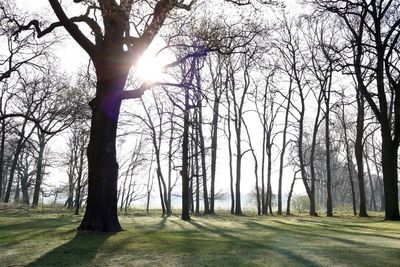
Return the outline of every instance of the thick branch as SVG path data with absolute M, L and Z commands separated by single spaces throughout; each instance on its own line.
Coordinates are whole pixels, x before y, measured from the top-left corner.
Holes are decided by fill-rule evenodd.
M 94 56 L 95 45 L 81 32 L 76 24 L 67 17 L 63 9 L 58 1 L 59 0 L 49 0 L 49 2 L 52 8 L 60 22 L 72 37 L 89 55 L 89 56 L 93 58 Z

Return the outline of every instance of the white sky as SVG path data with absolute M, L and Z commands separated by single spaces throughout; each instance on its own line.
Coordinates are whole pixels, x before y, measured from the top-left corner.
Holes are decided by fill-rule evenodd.
M 88 57 L 84 51 L 71 39 L 65 39 L 57 48 L 55 53 L 59 59 L 59 64 L 66 72 L 73 73 L 86 64 L 87 64 Z M 220 131 L 220 145 L 218 153 L 218 162 L 216 183 L 217 187 L 216 191 L 222 190 L 227 193 L 229 192 L 229 182 L 228 153 L 225 138 L 222 131 Z M 253 170 L 254 167 L 251 153 L 247 153 L 243 158 L 242 175 L 242 190 L 244 195 L 254 187 L 255 180 Z M 28 0 L 16 0 L 20 8 L 34 13 L 46 14 L 52 14 L 47 1 L 45 0 L 38 0 L 34 1 Z M 262 145 L 261 130 L 258 118 L 254 114 L 247 117 L 248 126 L 253 134 L 253 146 L 259 149 Z M 47 179 L 47 184 L 58 184 L 67 182 L 66 170 L 60 168 L 58 169 L 52 169 Z M 283 194 L 287 193 L 293 177 L 292 167 L 287 167 L 284 172 L 283 189 Z M 53 151 L 65 151 L 65 136 L 62 135 L 52 140 L 51 147 Z M 273 164 L 273 175 L 272 184 L 274 193 L 277 193 L 277 172 L 279 165 L 278 155 L 275 151 L 274 159 L 276 159 Z M 295 12 L 299 10 L 299 5 L 297 5 L 295 0 L 286 0 L 288 10 Z M 155 42 L 146 53 L 148 55 L 154 54 L 158 47 L 160 41 L 155 40 Z M 298 193 L 304 193 L 302 182 L 297 180 L 295 191 Z M 131 108 L 136 106 L 141 107 L 138 101 L 128 103 Z M 155 189 L 153 203 L 158 204 L 157 196 L 158 194 Z M 280 147 L 281 139 L 277 137 L 276 142 Z M 247 138 L 245 131 L 242 138 Z M 284 122 L 278 120 L 278 125 Z M 146 65 L 143 69 L 150 68 Z M 129 142 L 134 143 L 134 139 Z M 246 202 L 243 202 L 244 206 L 246 206 Z M 181 186 L 178 186 L 179 191 Z M 246 146 L 244 142 L 243 146 Z

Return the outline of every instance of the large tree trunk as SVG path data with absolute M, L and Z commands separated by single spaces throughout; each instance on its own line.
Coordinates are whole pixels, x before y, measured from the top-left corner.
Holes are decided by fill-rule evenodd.
M 382 138 L 382 160 L 383 178 L 385 198 L 385 220 L 400 220 L 399 208 L 398 197 L 398 172 L 397 168 L 398 164 L 398 146 L 392 142 L 390 131 L 386 129 L 382 126 L 381 130 Z
M 122 230 L 118 219 L 117 208 L 117 200 L 118 164 L 116 158 L 116 139 L 118 120 L 121 102 L 120 96 L 126 81 L 128 70 L 119 64 L 115 64 L 107 62 L 102 64 L 95 64 L 97 76 L 97 85 L 96 98 L 91 101 L 92 115 L 91 123 L 90 140 L 87 151 L 89 172 L 88 183 L 88 194 L 86 211 L 82 222 L 78 229 L 105 232 L 117 232 Z

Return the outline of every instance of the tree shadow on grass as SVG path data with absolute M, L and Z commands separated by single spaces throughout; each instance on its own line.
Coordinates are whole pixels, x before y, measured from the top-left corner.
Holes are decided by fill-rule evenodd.
M 190 224 L 203 231 L 210 232 L 218 235 L 229 240 L 238 245 L 243 249 L 246 248 L 250 250 L 257 249 L 263 249 L 269 251 L 273 253 L 276 252 L 282 257 L 284 261 L 291 264 L 296 263 L 296 265 L 309 266 L 319 266 L 315 262 L 302 256 L 295 253 L 285 248 L 281 247 L 274 246 L 273 242 L 260 242 L 257 240 L 247 239 L 243 239 L 235 235 L 236 230 L 232 229 L 216 229 L 206 223 L 200 224 L 192 220 L 193 221 L 189 221 Z M 249 264 L 248 259 L 236 259 L 240 262 L 244 264 Z M 237 231 L 240 232 L 240 230 Z
M 78 232 L 71 240 L 55 248 L 28 265 L 29 266 L 85 266 L 89 265 L 96 256 L 99 250 L 105 242 L 112 234 L 95 233 L 83 232 Z
M 388 236 L 393 233 L 389 231 L 384 231 L 384 229 L 376 227 L 376 228 L 368 226 L 358 225 L 345 224 L 335 223 L 317 222 L 317 224 L 313 224 L 308 221 L 297 220 L 303 224 L 299 225 L 295 224 L 276 220 L 275 223 L 283 225 L 295 230 L 297 233 L 298 229 L 307 233 L 311 231 L 323 231 L 327 234 L 331 236 L 330 238 L 334 239 L 334 233 L 341 235 L 350 235 L 360 237 L 367 237 L 389 239 L 395 240 L 399 240 L 397 236 Z M 374 231 L 371 233 L 365 232 L 365 230 L 370 231 Z M 364 230 L 362 232 L 357 230 Z M 366 245 L 363 242 L 362 245 Z M 380 231 L 378 234 L 378 230 Z

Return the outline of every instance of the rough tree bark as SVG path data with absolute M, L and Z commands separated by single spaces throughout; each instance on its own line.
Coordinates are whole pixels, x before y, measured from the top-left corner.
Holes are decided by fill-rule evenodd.
M 48 0 L 58 20 L 47 28 L 42 30 L 38 21 L 34 20 L 20 27 L 20 31 L 34 27 L 37 32 L 37 36 L 41 37 L 59 27 L 63 27 L 71 36 L 87 53 L 92 60 L 96 73 L 97 78 L 95 99 L 90 102 L 92 111 L 90 139 L 87 151 L 89 171 L 88 195 L 86 211 L 79 230 L 85 230 L 105 232 L 117 232 L 122 230 L 117 215 L 117 190 L 118 164 L 116 160 L 116 149 L 115 144 L 119 113 L 122 99 L 138 98 L 143 94 L 143 90 L 133 90 L 129 92 L 123 92 L 129 70 L 135 63 L 144 51 L 150 44 L 162 26 L 170 11 L 179 4 L 172 0 L 160 0 L 155 4 L 152 15 L 147 21 L 138 37 L 131 36 L 130 27 L 131 17 L 134 1 L 130 0 L 99 0 L 95 9 L 100 10 L 103 29 L 98 23 L 95 16 L 90 16 L 91 8 L 88 13 L 80 16 L 68 18 L 58 0 Z M 95 44 L 78 28 L 77 23 L 86 23 L 94 34 Z M 180 3 L 182 8 L 189 9 L 191 5 L 184 5 Z M 78 0 L 74 3 L 85 3 L 87 2 Z

